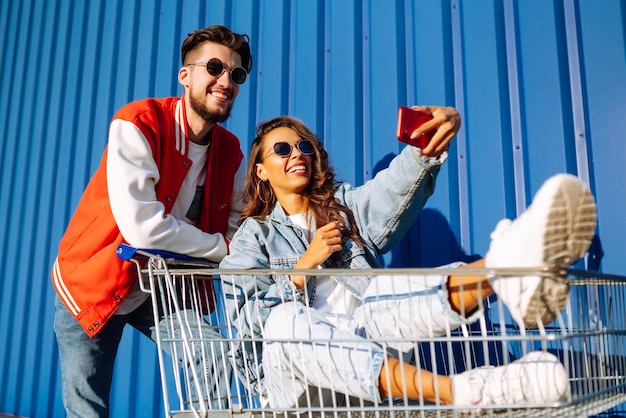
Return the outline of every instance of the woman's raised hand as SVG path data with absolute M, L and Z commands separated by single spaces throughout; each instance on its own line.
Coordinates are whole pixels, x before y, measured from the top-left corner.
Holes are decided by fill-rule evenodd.
M 412 108 L 428 114 L 432 115 L 432 119 L 419 127 L 413 134 L 418 136 L 427 131 L 435 130 L 434 136 L 426 147 L 421 150 L 421 154 L 428 157 L 437 157 L 447 150 L 450 143 L 460 128 L 461 124 L 461 119 L 457 110 L 451 107 L 425 106 L 413 106 Z

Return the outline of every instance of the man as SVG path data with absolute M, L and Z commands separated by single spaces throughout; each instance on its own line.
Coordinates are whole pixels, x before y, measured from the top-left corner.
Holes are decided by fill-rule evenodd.
M 139 291 L 137 274 L 133 264 L 117 259 L 116 248 L 123 241 L 135 247 L 161 249 L 219 262 L 227 253 L 229 239 L 235 231 L 243 203 L 241 199 L 245 173 L 245 165 L 238 138 L 216 123 L 227 121 L 240 87 L 246 80 L 252 64 L 248 36 L 234 33 L 224 26 L 213 26 L 191 33 L 181 46 L 182 66 L 178 73 L 178 80 L 185 90 L 181 98 L 155 98 L 136 101 L 121 107 L 111 122 L 107 147 L 99 167 L 90 181 L 60 243 L 51 276 L 57 293 L 54 325 L 60 354 L 64 404 L 69 417 L 108 416 L 112 370 L 123 329 L 127 323 L 151 338 L 155 327 L 149 296 Z

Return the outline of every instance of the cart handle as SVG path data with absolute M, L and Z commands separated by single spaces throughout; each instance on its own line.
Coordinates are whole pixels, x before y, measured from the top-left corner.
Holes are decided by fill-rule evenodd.
M 210 263 L 207 259 L 193 257 L 173 252 L 163 250 L 151 249 L 142 249 L 133 247 L 123 243 L 118 245 L 116 253 L 118 257 L 126 261 L 131 261 L 134 259 L 138 259 L 149 258 L 153 256 L 160 256 L 166 259 L 172 259 L 178 261 L 198 262 L 203 264 Z

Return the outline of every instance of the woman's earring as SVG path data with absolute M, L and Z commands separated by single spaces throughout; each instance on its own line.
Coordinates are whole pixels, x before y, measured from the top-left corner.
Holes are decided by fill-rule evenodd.
M 271 202 L 273 198 L 273 192 L 271 186 L 268 185 L 269 192 L 270 196 L 267 200 L 263 198 L 263 196 L 264 192 L 261 190 L 260 185 L 266 183 L 266 181 L 260 181 L 257 185 L 257 196 L 258 194 L 260 200 L 265 204 L 267 204 Z

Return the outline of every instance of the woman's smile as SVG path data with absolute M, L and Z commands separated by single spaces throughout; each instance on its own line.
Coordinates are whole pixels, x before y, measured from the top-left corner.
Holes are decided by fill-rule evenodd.
M 287 170 L 288 173 L 293 174 L 304 175 L 308 172 L 308 168 L 305 163 L 301 161 L 291 165 Z

